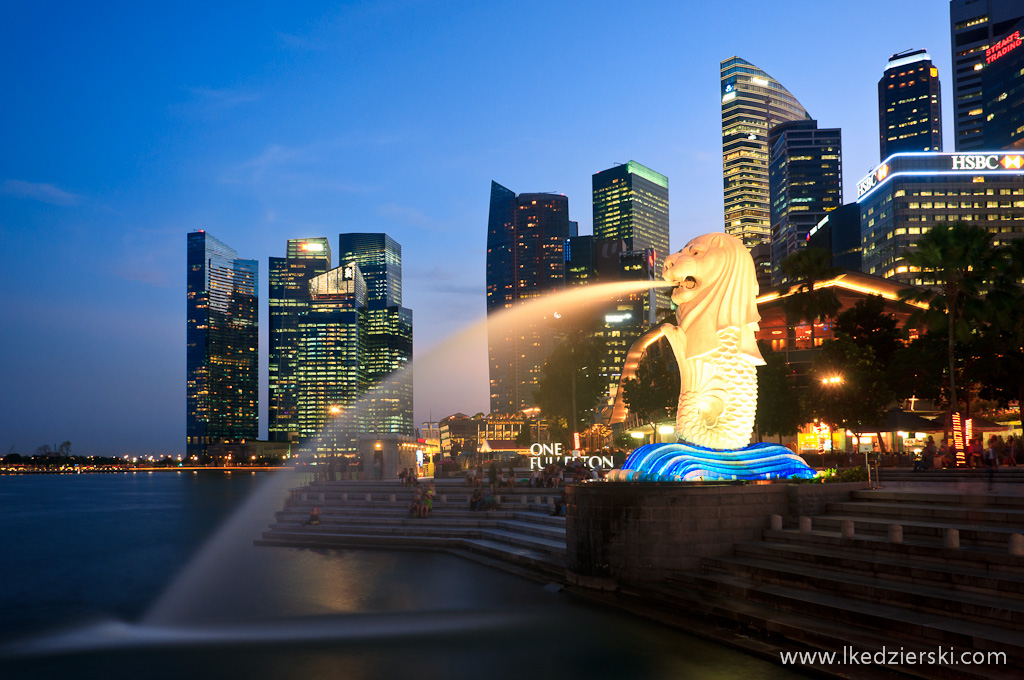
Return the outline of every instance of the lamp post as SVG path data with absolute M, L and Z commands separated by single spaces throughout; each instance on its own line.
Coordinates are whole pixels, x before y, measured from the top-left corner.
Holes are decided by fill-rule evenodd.
M 573 443 L 574 447 L 577 439 L 578 420 L 576 398 L 576 375 L 578 371 L 587 370 L 587 366 L 581 367 L 578 369 L 574 366 L 571 377 L 572 412 L 572 423 Z M 572 353 L 575 360 L 575 348 Z

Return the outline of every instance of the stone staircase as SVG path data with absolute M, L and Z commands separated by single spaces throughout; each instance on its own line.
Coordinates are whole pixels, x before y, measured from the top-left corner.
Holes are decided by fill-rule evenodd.
M 1024 498 L 1023 494 L 921 490 L 905 488 L 854 492 L 851 502 L 829 504 L 826 513 L 765 531 L 763 540 L 737 544 L 731 556 L 703 560 L 699 571 L 674 574 L 667 583 L 637 588 L 633 594 L 703 617 L 770 640 L 780 650 L 838 651 L 851 646 L 859 651 L 898 650 L 913 652 L 1006 652 L 1006 664 L 971 665 L 897 664 L 893 667 L 838 665 L 818 670 L 850 677 L 876 677 L 872 673 L 897 673 L 914 677 L 967 678 L 1024 678 L 1024 535 Z
M 401 486 L 397 481 L 356 481 L 316 482 L 294 490 L 268 530 L 256 541 L 256 545 L 332 548 L 370 548 L 443 550 L 486 564 L 542 581 L 565 580 L 565 517 L 551 515 L 559 489 L 508 488 L 498 490 L 498 508 L 486 511 L 469 511 L 469 500 L 472 490 L 463 480 L 435 480 L 436 496 L 430 518 L 410 518 L 408 509 L 413 497 L 413 489 Z M 320 525 L 304 524 L 315 506 L 321 509 Z
M 936 469 L 914 472 L 911 468 L 901 467 L 883 467 L 878 470 L 882 486 L 901 485 L 908 482 L 918 486 L 923 483 L 936 484 L 962 483 L 967 484 L 988 485 L 988 471 L 983 468 L 962 468 Z M 1004 466 L 998 468 L 993 475 L 993 481 L 997 486 L 1008 485 L 1008 491 L 1024 483 L 1024 465 Z

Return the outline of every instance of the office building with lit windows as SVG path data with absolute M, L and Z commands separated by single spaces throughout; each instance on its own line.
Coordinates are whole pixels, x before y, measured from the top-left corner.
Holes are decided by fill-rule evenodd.
M 982 72 L 982 85 L 985 113 L 983 131 L 984 149 L 1024 149 L 1024 18 L 1012 26 L 1009 31 L 994 41 L 986 51 L 985 66 Z
M 286 443 L 299 437 L 297 365 L 299 358 L 299 320 L 310 308 L 312 299 L 309 290 L 309 281 L 331 269 L 331 249 L 327 238 L 288 239 L 285 258 L 269 257 L 268 440 Z
M 738 57 L 731 57 L 721 63 L 722 134 L 725 232 L 741 239 L 749 249 L 771 240 L 769 177 L 769 133 L 771 128 L 780 123 L 811 118 L 797 99 L 765 71 Z
M 614 282 L 656 279 L 654 249 L 630 250 L 623 239 L 599 239 L 592 236 L 581 236 L 568 239 L 566 254 L 567 266 L 566 287 Z M 609 404 L 613 402 L 619 386 L 619 377 L 630 346 L 642 333 L 654 323 L 649 316 L 650 290 L 645 290 L 614 297 L 603 304 L 594 304 L 590 321 L 594 336 L 601 342 L 604 350 L 597 370 L 609 386 L 605 397 Z
M 365 414 L 364 433 L 394 433 L 410 436 L 414 435 L 413 412 L 413 375 L 410 366 L 413 349 L 413 315 L 411 310 L 402 306 L 402 246 L 385 233 L 347 233 L 339 235 L 339 261 L 356 263 L 364 279 L 367 293 L 363 322 L 364 368 L 369 391 L 362 398 L 361 407 Z
M 862 271 L 860 227 L 860 207 L 856 202 L 845 204 L 826 214 L 808 234 L 807 241 L 808 247 L 821 249 L 831 253 L 831 267 L 841 267 L 848 271 L 858 272 Z
M 367 290 L 363 276 L 355 262 L 348 262 L 308 280 L 309 308 L 298 317 L 298 349 L 295 371 L 297 390 L 297 416 L 300 444 L 303 450 L 318 455 L 354 454 L 358 449 L 358 437 L 365 427 L 366 413 L 358 401 L 370 385 L 365 368 L 366 345 L 364 332 Z
M 990 145 L 984 134 L 988 116 L 987 105 L 988 95 L 984 91 L 983 75 L 993 55 L 990 49 L 1014 30 L 1014 26 L 1024 17 L 1024 3 L 1019 0 L 951 0 L 949 9 L 950 13 L 951 47 L 953 62 L 953 81 L 955 144 L 955 151 L 991 150 L 995 148 L 1005 148 L 1004 144 Z
M 402 305 L 402 252 L 401 245 L 385 233 L 339 233 L 339 256 L 341 262 L 353 261 L 359 266 L 367 285 L 367 302 L 379 301 L 387 305 Z
M 656 271 L 660 273 L 665 260 L 670 251 L 669 206 L 668 178 L 661 174 L 634 161 L 630 161 L 592 175 L 593 234 L 595 239 L 614 239 L 624 241 L 628 250 L 640 252 L 650 249 L 654 252 Z M 660 289 L 655 292 L 656 300 L 647 302 L 647 314 L 652 317 L 658 308 L 670 309 L 670 296 L 666 289 Z
M 494 316 L 523 302 L 562 289 L 565 284 L 565 248 L 568 237 L 578 235 L 568 216 L 568 199 L 565 195 L 545 193 L 517 194 L 492 180 L 488 220 L 486 286 L 487 313 L 492 322 L 488 324 L 490 403 L 491 413 L 514 413 L 534 405 L 533 393 L 537 385 L 543 365 L 555 345 L 553 319 L 539 318 L 529 323 L 500 322 L 505 318 Z
M 935 223 L 962 221 L 983 226 L 992 233 L 994 245 L 1001 245 L 1024 236 L 1024 154 L 999 151 L 964 153 L 905 153 L 889 157 L 857 185 L 862 253 L 862 272 L 919 286 L 922 278 L 904 262 L 903 257 Z
M 235 250 L 204 231 L 200 230 L 187 234 L 186 379 L 186 451 L 189 459 L 203 459 L 208 445 L 242 443 L 258 438 L 258 263 L 254 260 L 240 259 Z
M 771 205 L 771 238 L 772 286 L 789 283 L 781 265 L 787 258 L 806 246 L 808 234 L 826 214 L 842 205 L 841 129 L 819 129 L 813 119 L 781 123 L 772 127 L 769 133 L 769 181 Z
M 942 151 L 942 143 L 940 85 L 938 71 L 927 52 L 922 49 L 898 53 L 891 56 L 878 85 L 879 129 L 880 161 L 899 152 Z

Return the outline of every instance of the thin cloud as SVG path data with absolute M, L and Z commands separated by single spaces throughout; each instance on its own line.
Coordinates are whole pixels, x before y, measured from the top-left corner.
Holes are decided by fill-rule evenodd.
M 462 273 L 439 267 L 427 269 L 412 269 L 406 268 L 403 275 L 406 280 L 420 282 L 419 287 L 438 293 L 481 297 L 486 293 L 477 282 L 470 283 L 466 282 L 466 278 Z
M 341 153 L 359 145 L 382 146 L 396 143 L 397 137 L 386 135 L 340 138 L 327 141 L 318 141 L 300 145 L 269 144 L 257 155 L 226 168 L 220 178 L 225 184 L 254 185 L 272 182 L 275 186 L 351 194 L 371 193 L 378 188 L 366 183 L 352 182 L 336 176 L 340 168 L 338 159 Z
M 201 86 L 188 88 L 191 93 L 196 96 L 200 103 L 204 104 L 211 109 L 229 109 L 244 104 L 260 100 L 262 95 L 239 88 L 213 88 Z
M 378 211 L 381 216 L 394 219 L 404 224 L 421 229 L 433 231 L 447 231 L 446 225 L 437 220 L 427 216 L 419 210 L 414 208 L 402 206 L 395 204 L 385 204 L 380 207 Z
M 53 205 L 68 206 L 78 204 L 83 199 L 81 195 L 66 191 L 52 184 L 44 183 L 36 183 L 19 180 L 6 180 L 0 187 L 0 193 L 42 202 Z

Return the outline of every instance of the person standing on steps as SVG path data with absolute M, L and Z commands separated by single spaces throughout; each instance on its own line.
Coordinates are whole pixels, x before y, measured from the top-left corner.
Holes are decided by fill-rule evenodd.
M 495 492 L 495 487 L 497 483 L 497 478 L 498 476 L 496 463 L 492 461 L 488 469 L 488 478 L 490 490 L 491 495 L 493 496 Z
M 994 476 L 999 464 L 998 453 L 997 449 L 998 441 L 995 435 L 991 435 L 988 440 L 988 447 L 984 450 L 983 457 L 988 479 L 988 491 L 994 491 Z

